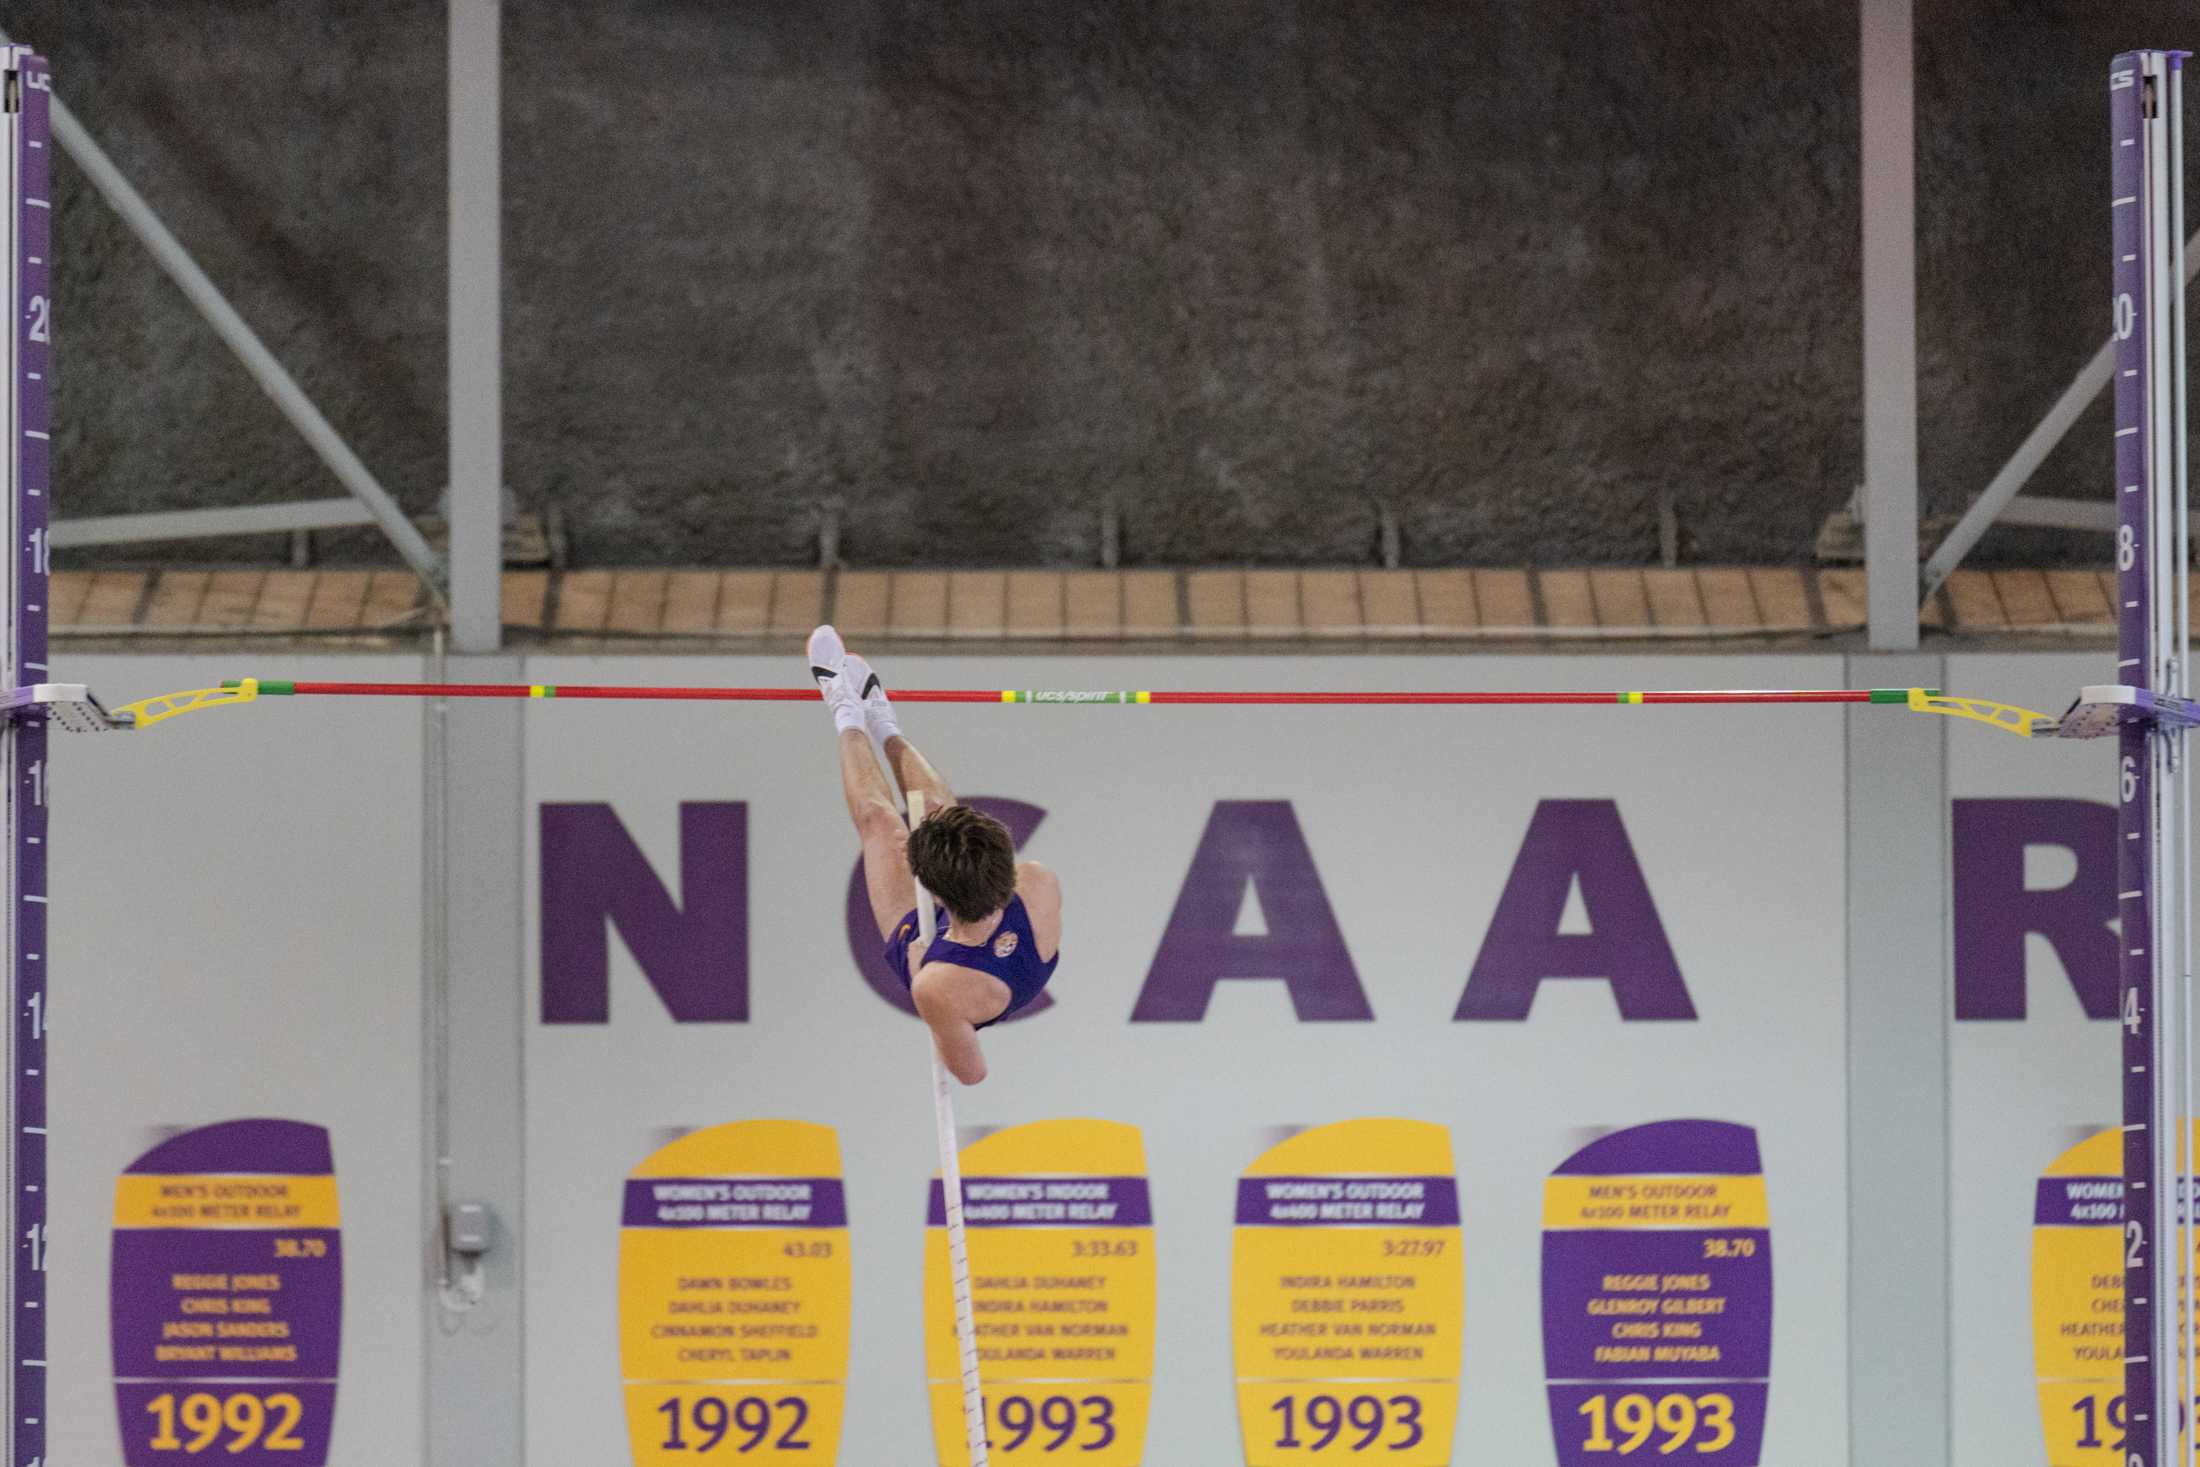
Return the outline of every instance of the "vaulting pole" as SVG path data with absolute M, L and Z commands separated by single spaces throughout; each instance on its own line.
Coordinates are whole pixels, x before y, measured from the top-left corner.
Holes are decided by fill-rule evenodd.
M 989 1467 L 982 1388 L 977 1354 L 959 1158 L 959 1142 L 953 1107 L 950 1078 L 935 1043 L 932 1048 L 931 1072 L 949 1262 L 970 1467 Z M 937 934 L 933 900 L 920 883 L 914 890 L 920 937 L 927 951 Z M 908 795 L 911 829 L 923 822 L 926 812 L 923 793 L 913 791 Z

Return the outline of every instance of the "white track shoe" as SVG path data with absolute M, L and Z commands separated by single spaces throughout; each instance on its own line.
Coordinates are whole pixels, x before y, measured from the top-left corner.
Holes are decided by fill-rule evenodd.
M 867 730 L 872 738 L 882 749 L 889 739 L 901 736 L 898 720 L 880 677 L 861 656 L 850 654 L 844 657 L 843 679 L 855 692 L 861 703 Z
M 809 669 L 834 720 L 836 729 L 843 731 L 866 729 L 865 705 L 857 687 L 852 686 L 848 666 L 850 660 L 837 630 L 828 624 L 816 627 L 809 639 L 807 649 Z

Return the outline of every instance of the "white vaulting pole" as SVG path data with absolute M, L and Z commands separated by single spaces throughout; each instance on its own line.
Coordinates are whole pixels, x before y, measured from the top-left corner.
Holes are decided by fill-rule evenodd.
M 964 1216 L 958 1140 L 948 1073 L 935 1043 L 932 1047 L 932 1082 L 946 1229 L 970 1467 L 989 1467 L 984 1408 L 977 1353 Z M 920 937 L 928 950 L 937 933 L 932 899 L 919 882 L 915 888 Z M 922 792 L 908 795 L 912 828 L 922 823 L 926 813 Z

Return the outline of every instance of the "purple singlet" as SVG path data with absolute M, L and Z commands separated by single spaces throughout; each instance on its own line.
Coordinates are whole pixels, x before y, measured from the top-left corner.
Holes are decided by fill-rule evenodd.
M 951 942 L 946 936 L 950 918 L 944 908 L 936 907 L 937 936 L 925 956 L 927 962 L 940 962 L 984 972 L 1001 980 L 1011 991 L 1010 1002 L 996 1018 L 974 1027 L 983 1029 L 1008 1018 L 1033 1002 L 1045 988 L 1059 961 L 1059 950 L 1052 959 L 1042 959 L 1021 894 L 1011 897 L 992 936 L 979 946 Z M 919 938 L 918 913 L 913 908 L 896 926 L 885 947 L 886 962 L 907 990 L 910 986 L 909 950 Z

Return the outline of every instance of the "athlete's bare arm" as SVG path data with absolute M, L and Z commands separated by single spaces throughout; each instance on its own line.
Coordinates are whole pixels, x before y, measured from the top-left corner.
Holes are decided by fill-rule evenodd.
M 919 1013 L 931 1029 L 943 1063 L 958 1081 L 967 1086 L 980 1084 L 989 1074 L 975 1027 L 997 1015 L 1011 997 L 1007 986 L 989 974 L 945 963 L 926 963 L 914 973 L 911 992 Z
M 1023 899 L 1041 957 L 1050 960 L 1059 952 L 1062 934 L 1062 892 L 1059 880 L 1052 870 L 1039 862 L 1026 860 L 1019 863 L 1017 891 Z

